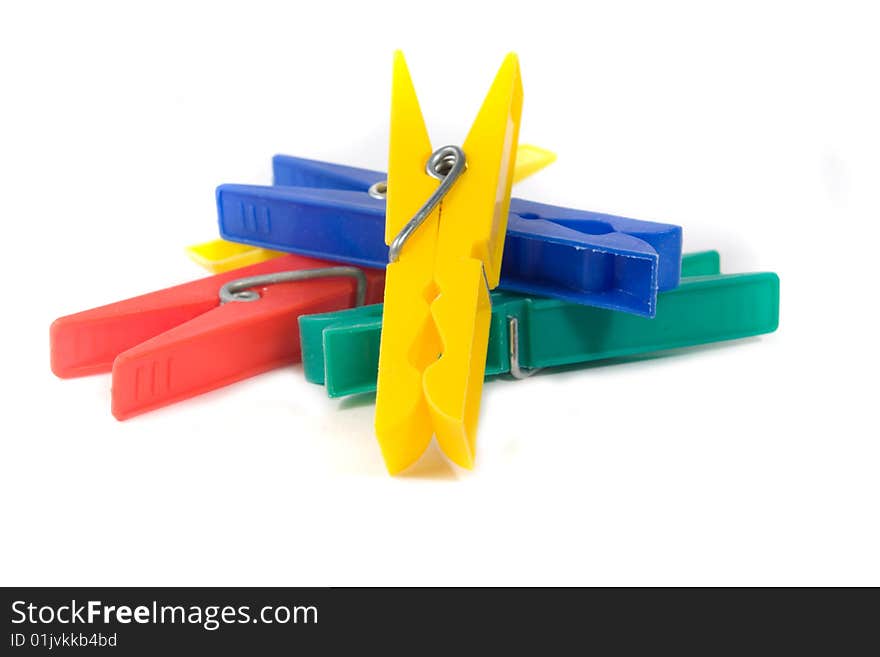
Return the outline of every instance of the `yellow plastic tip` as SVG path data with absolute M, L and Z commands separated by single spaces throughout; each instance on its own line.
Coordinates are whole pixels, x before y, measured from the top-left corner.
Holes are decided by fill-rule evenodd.
M 553 152 L 537 146 L 528 144 L 519 144 L 517 150 L 513 178 L 513 182 L 517 183 L 527 178 L 550 165 L 557 159 L 557 155 Z
M 280 252 L 227 241 L 222 239 L 217 239 L 186 247 L 186 252 L 189 258 L 197 264 L 212 273 L 221 273 L 278 257 L 285 254 Z

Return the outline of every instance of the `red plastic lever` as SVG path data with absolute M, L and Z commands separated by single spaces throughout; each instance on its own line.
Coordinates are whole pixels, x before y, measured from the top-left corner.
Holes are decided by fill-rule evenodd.
M 349 278 L 325 278 L 272 285 L 260 289 L 260 300 L 219 305 L 219 288 L 235 279 L 284 271 L 327 267 L 336 264 L 292 254 L 250 266 L 61 318 L 55 321 L 50 329 L 52 370 L 62 378 L 112 371 L 112 412 L 119 420 L 212 390 L 282 365 L 300 361 L 298 316 L 347 308 L 355 304 L 356 282 Z M 384 280 L 383 271 L 364 269 L 367 279 L 366 303 L 381 302 Z

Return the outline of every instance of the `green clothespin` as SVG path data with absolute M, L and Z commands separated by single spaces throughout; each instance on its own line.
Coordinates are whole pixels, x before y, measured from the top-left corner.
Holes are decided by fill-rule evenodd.
M 779 279 L 775 273 L 720 274 L 720 257 L 717 251 L 707 251 L 683 256 L 680 287 L 659 294 L 656 317 L 651 319 L 630 314 L 554 300 L 501 292 L 492 293 L 492 315 L 486 369 L 486 376 L 508 373 L 521 378 L 541 368 L 647 353 L 740 338 L 773 332 L 778 327 Z M 308 381 L 326 385 L 330 397 L 375 391 L 383 305 L 377 304 L 337 312 L 301 317 L 299 321 L 305 377 Z

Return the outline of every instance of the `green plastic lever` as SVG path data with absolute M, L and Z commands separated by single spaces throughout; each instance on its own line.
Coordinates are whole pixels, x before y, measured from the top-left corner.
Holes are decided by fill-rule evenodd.
M 653 352 L 740 338 L 772 332 L 778 327 L 779 301 L 779 279 L 775 273 L 720 274 L 720 257 L 716 250 L 685 255 L 682 260 L 682 280 L 678 288 L 659 294 L 655 319 L 551 299 L 537 298 L 503 292 L 492 292 L 492 314 L 486 368 L 486 376 L 511 373 L 512 337 L 518 344 L 518 366 L 514 362 L 514 372 Z M 382 317 L 382 304 L 299 318 L 305 376 L 308 381 L 326 385 L 329 396 L 336 397 L 375 391 Z

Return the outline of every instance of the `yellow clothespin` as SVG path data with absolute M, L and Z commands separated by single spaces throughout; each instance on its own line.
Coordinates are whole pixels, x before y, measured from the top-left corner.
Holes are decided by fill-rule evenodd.
M 186 247 L 186 251 L 191 260 L 212 273 L 221 273 L 284 255 L 282 252 L 232 242 L 220 239 L 210 241 Z M 520 144 L 517 150 L 513 181 L 519 182 L 539 171 L 555 161 L 556 157 L 555 153 L 534 145 Z
M 403 53 L 396 52 L 394 62 L 385 242 L 390 245 L 390 263 L 387 269 L 377 391 L 375 427 L 386 465 L 393 475 L 419 459 L 435 434 L 442 450 L 456 465 L 472 468 L 491 313 L 489 290 L 498 285 L 517 146 L 522 102 L 522 89 L 517 55 L 507 55 L 461 149 L 448 146 L 433 152 Z

